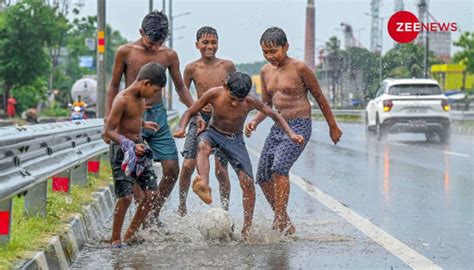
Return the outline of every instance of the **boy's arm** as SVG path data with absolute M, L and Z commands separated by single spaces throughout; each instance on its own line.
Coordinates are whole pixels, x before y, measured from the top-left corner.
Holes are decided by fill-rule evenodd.
M 259 111 L 255 117 L 245 126 L 245 132 L 248 137 L 266 117 L 267 115 Z M 260 74 L 261 86 L 261 96 L 262 102 L 270 108 L 272 108 L 273 104 L 272 97 L 268 94 L 264 80 L 264 71 L 263 68 Z
M 117 133 L 116 128 L 120 122 L 123 113 L 123 109 L 125 106 L 124 100 L 120 99 L 114 101 L 108 118 L 105 124 L 105 135 L 117 144 L 120 144 L 120 136 L 118 132 Z
M 212 90 L 209 90 L 194 103 L 189 109 L 185 111 L 180 120 L 178 130 L 174 133 L 174 137 L 181 138 L 185 137 L 185 129 L 187 126 L 192 116 L 197 115 L 202 108 L 209 103 L 212 98 L 216 92 Z
M 120 83 L 122 75 L 125 69 L 125 48 L 120 46 L 115 55 L 114 63 L 112 71 L 112 77 L 107 90 L 107 98 L 106 103 L 105 116 L 104 120 L 106 120 L 111 110 L 113 100 L 117 94 L 119 90 Z
M 305 86 L 310 92 L 317 102 L 327 122 L 330 129 L 330 134 L 331 138 L 336 145 L 342 135 L 342 131 L 340 130 L 332 113 L 331 109 L 327 100 L 324 96 L 322 92 L 318 81 L 315 75 L 311 69 L 306 65 L 306 64 L 302 63 L 298 65 L 298 70 L 301 77 Z
M 178 56 L 176 52 L 175 51 L 171 51 L 169 55 L 170 63 L 169 71 L 177 92 L 183 104 L 184 104 L 189 108 L 191 107 L 193 103 L 193 99 L 188 89 L 189 88 L 184 85 L 180 70 L 179 69 L 179 65 L 180 65 Z
M 252 97 L 253 102 L 256 109 L 261 113 L 272 118 L 288 135 L 293 141 L 299 144 L 304 144 L 304 138 L 300 135 L 297 134 L 293 132 L 284 118 L 278 113 L 273 110 L 262 102 Z

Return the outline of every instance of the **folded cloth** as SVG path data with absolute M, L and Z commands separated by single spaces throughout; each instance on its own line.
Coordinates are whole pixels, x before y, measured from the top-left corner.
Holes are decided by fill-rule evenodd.
M 121 167 L 127 177 L 131 175 L 134 176 L 139 177 L 147 166 L 151 166 L 151 162 L 153 155 L 151 149 L 147 146 L 145 146 L 145 154 L 137 157 L 135 150 L 135 143 L 131 140 L 121 135 L 120 136 L 120 143 L 121 149 L 124 154 L 124 158 L 122 162 Z

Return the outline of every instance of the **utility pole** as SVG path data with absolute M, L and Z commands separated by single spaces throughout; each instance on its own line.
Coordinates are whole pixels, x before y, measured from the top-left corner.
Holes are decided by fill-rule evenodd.
M 97 0 L 97 17 L 98 21 L 97 38 L 97 87 L 97 118 L 104 118 L 105 108 L 106 79 L 105 60 L 106 62 L 105 45 L 105 41 L 106 25 L 105 21 L 106 17 L 106 0 Z
M 169 0 L 169 15 L 168 13 L 169 23 L 169 48 L 172 49 L 173 49 L 173 21 L 172 4 L 172 0 Z M 173 85 L 171 81 L 171 76 L 168 76 L 168 96 L 167 94 L 168 100 L 168 104 L 167 108 L 168 110 L 172 110 L 172 93 Z
M 152 12 L 153 10 L 153 0 L 149 0 L 149 12 Z
M 383 78 L 383 41 L 384 17 L 380 17 L 380 23 L 381 21 L 380 30 L 380 58 L 379 75 L 379 81 L 382 82 Z

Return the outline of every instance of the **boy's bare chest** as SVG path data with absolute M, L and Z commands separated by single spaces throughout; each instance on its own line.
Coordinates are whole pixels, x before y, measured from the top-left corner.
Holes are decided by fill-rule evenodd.
M 127 70 L 136 72 L 138 74 L 139 69 L 144 65 L 151 62 L 155 62 L 165 67 L 165 68 L 169 66 L 168 59 L 165 53 L 155 52 L 157 53 L 145 53 L 141 51 L 135 50 L 133 50 L 128 56 L 125 61 L 126 68 Z
M 221 86 L 223 85 L 228 75 L 227 71 L 223 68 L 197 68 L 194 72 L 193 76 L 193 80 L 197 90 L 204 93 L 206 91 L 211 88 Z
M 300 77 L 296 72 L 274 72 L 265 75 L 264 80 L 267 92 L 271 95 L 279 94 L 290 95 L 297 95 L 305 92 L 305 88 Z

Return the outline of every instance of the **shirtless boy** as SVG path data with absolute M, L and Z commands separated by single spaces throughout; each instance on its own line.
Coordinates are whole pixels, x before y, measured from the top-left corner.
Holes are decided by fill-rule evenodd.
M 144 122 L 141 117 L 145 109 L 144 99 L 153 97 L 166 83 L 165 69 L 161 65 L 154 63 L 150 63 L 143 66 L 137 75 L 137 79 L 124 90 L 117 94 L 112 104 L 105 128 L 105 135 L 113 141 L 110 145 L 110 157 L 113 174 L 115 192 L 118 199 L 115 207 L 111 241 L 114 247 L 121 247 L 121 232 L 126 212 L 132 200 L 132 182 L 135 181 L 144 191 L 144 197 L 138 205 L 134 216 L 124 237 L 126 243 L 132 240 L 135 233 L 143 222 L 151 208 L 157 189 L 156 176 L 151 165 L 151 160 L 142 157 L 148 152 L 152 153 L 141 141 L 141 127 L 157 129 L 156 123 Z M 132 165 L 125 164 L 126 171 L 122 170 L 124 159 L 138 161 Z
M 189 107 L 192 105 L 193 101 L 188 89 L 184 86 L 179 66 L 179 61 L 177 53 L 171 49 L 162 45 L 168 36 L 169 26 L 167 17 L 162 12 L 154 11 L 146 15 L 139 30 L 141 37 L 133 43 L 120 46 L 116 52 L 111 81 L 108 90 L 108 94 L 106 112 L 107 117 L 110 110 L 113 99 L 117 95 L 122 75 L 125 75 L 125 85 L 127 87 L 135 80 L 140 69 L 144 65 L 151 62 L 157 62 L 170 72 L 171 77 L 182 102 Z M 144 130 L 142 136 L 151 148 L 155 160 L 160 161 L 163 169 L 163 176 L 158 186 L 159 193 L 153 207 L 154 216 L 156 221 L 162 206 L 171 192 L 178 178 L 179 170 L 178 153 L 175 142 L 171 135 L 170 129 L 167 122 L 167 115 L 162 98 L 161 88 L 155 95 L 146 99 L 146 110 L 144 115 L 145 121 L 152 121 L 158 124 L 159 130 L 155 131 L 149 130 Z M 134 187 L 134 193 L 141 193 L 140 189 Z M 198 122 L 203 126 L 203 120 L 199 117 Z
M 330 136 L 335 145 L 339 140 L 342 134 L 333 116 L 328 103 L 321 90 L 314 72 L 303 62 L 288 56 L 287 53 L 289 46 L 285 32 L 281 28 L 273 27 L 266 30 L 261 36 L 260 43 L 265 58 L 269 63 L 261 69 L 262 95 L 262 101 L 270 107 L 274 107 L 283 117 L 294 132 L 304 137 L 306 144 L 310 138 L 312 129 L 311 112 L 311 106 L 307 96 L 309 92 L 316 100 L 329 126 Z M 287 207 L 289 196 L 289 171 L 304 149 L 284 135 L 282 130 L 279 126 L 273 125 L 263 147 L 259 161 L 257 173 L 257 181 L 275 214 L 274 223 L 274 228 L 292 235 L 296 230 L 291 223 L 287 211 Z M 246 124 L 245 132 L 249 136 L 266 117 L 263 113 L 258 113 L 252 121 Z
M 195 47 L 201 52 L 201 58 L 187 65 L 184 71 L 184 82 L 187 88 L 193 83 L 196 89 L 198 97 L 201 97 L 205 92 L 211 88 L 224 85 L 229 74 L 235 72 L 234 64 L 228 60 L 220 59 L 215 56 L 218 48 L 218 35 L 216 29 L 206 26 L 197 30 Z M 182 216 L 187 214 L 186 199 L 190 184 L 190 179 L 194 171 L 196 164 L 196 159 L 198 131 L 194 117 L 190 124 L 183 151 L 184 160 L 179 177 L 180 203 L 178 213 Z M 215 155 L 215 171 L 216 177 L 219 183 L 220 191 L 221 205 L 223 209 L 228 210 L 230 191 L 230 184 L 227 166 L 227 161 L 220 151 L 216 150 Z M 208 105 L 201 110 L 200 114 L 205 121 L 209 123 L 211 116 L 212 107 Z
M 245 144 L 242 132 L 245 120 L 249 112 L 256 109 L 263 114 L 271 117 L 288 135 L 294 143 L 304 144 L 303 137 L 294 133 L 282 117 L 260 101 L 248 94 L 251 87 L 251 80 L 249 76 L 239 72 L 230 74 L 224 86 L 213 88 L 209 90 L 190 108 L 183 114 L 178 130 L 174 133 L 175 137 L 181 138 L 185 136 L 185 129 L 192 116 L 197 114 L 208 104 L 212 105 L 212 116 L 208 128 L 200 135 L 199 140 L 197 158 L 197 168 L 198 174 L 193 182 L 193 190 L 207 205 L 212 203 L 211 189 L 209 185 L 209 158 L 212 148 L 219 148 L 230 163 L 238 176 L 243 193 L 244 222 L 242 230 L 242 235 L 244 239 L 248 237 L 252 222 L 255 200 L 255 190 L 251 162 Z

